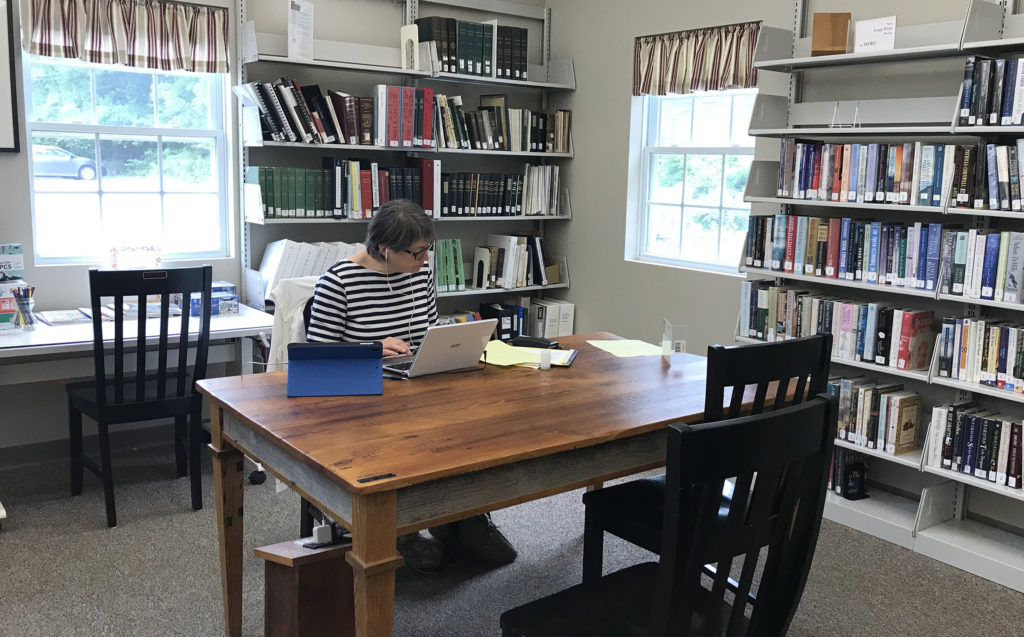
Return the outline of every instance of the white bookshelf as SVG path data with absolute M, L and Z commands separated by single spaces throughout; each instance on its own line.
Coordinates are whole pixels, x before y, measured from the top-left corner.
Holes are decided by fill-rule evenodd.
M 904 16 L 897 16 L 896 46 L 892 51 L 868 54 L 853 53 L 816 57 L 810 56 L 810 38 L 779 29 L 767 29 L 755 50 L 755 67 L 762 71 L 791 72 L 789 96 L 758 95 L 749 129 L 750 135 L 840 142 L 881 141 L 893 136 L 905 141 L 972 143 L 982 137 L 1024 136 L 1024 126 L 959 126 L 960 78 L 947 73 L 933 82 L 937 92 L 928 97 L 881 96 L 874 90 L 870 98 L 858 101 L 847 99 L 857 82 L 871 82 L 876 64 L 887 64 L 886 75 L 898 75 L 900 67 L 916 74 L 921 67 L 899 66 L 905 63 L 962 58 L 970 54 L 1012 57 L 1024 48 L 1024 15 L 985 0 L 969 0 L 964 20 L 902 26 Z M 884 472 L 894 492 L 873 488 L 868 499 L 851 501 L 829 493 L 825 509 L 826 517 L 980 576 L 1024 592 L 1024 530 L 1011 522 L 1021 517 L 1015 513 L 1003 521 L 972 515 L 969 495 L 972 490 L 999 498 L 1016 512 L 1021 511 L 1024 492 L 964 474 L 924 466 L 921 450 L 897 457 L 837 439 L 836 445 L 894 465 Z M 974 227 L 988 220 L 999 220 L 1003 225 L 1024 219 L 1024 213 L 941 207 L 803 200 L 777 197 L 779 161 L 754 160 L 744 196 L 746 202 L 776 207 L 786 213 L 832 217 L 939 222 Z M 837 288 L 857 289 L 865 303 L 899 295 L 916 304 L 938 309 L 941 301 L 968 305 L 967 313 L 984 315 L 986 308 L 1014 312 L 1024 310 L 1024 305 L 977 299 L 917 289 L 879 285 L 741 266 L 739 270 L 753 276 L 806 285 L 808 289 L 839 295 Z M 909 373 L 872 363 L 833 358 L 833 366 L 868 370 L 882 377 L 908 378 L 935 388 L 924 395 L 937 403 L 962 399 L 965 392 L 1016 404 L 1024 403 L 1024 395 L 938 376 L 935 359 L 930 370 Z M 802 72 L 845 67 L 842 96 L 835 102 L 822 90 L 805 91 L 805 82 L 820 82 L 823 75 Z M 809 24 L 802 2 L 796 2 L 797 24 Z M 925 429 L 932 404 L 922 405 L 921 430 Z M 813 95 L 813 101 L 800 101 L 804 94 Z

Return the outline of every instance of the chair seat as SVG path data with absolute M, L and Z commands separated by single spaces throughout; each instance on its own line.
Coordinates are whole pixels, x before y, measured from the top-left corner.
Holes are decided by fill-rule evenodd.
M 587 492 L 582 497 L 588 514 L 598 516 L 601 528 L 606 531 L 656 553 L 660 551 L 665 493 L 665 474 L 654 477 L 639 479 Z M 733 483 L 726 481 L 723 487 L 723 498 L 719 510 L 719 516 L 722 521 L 727 517 L 733 493 Z
M 196 395 L 192 392 L 180 397 L 176 395 L 176 380 L 172 377 L 166 379 L 164 399 L 157 399 L 158 380 L 154 375 L 145 382 L 143 401 L 135 402 L 136 384 L 126 382 L 124 386 L 124 402 L 115 404 L 114 388 L 106 385 L 107 420 L 108 424 L 113 424 L 171 417 L 182 417 L 188 415 L 191 402 Z M 74 408 L 95 419 L 97 415 L 97 405 L 95 383 L 90 381 L 68 384 L 66 388 L 70 404 Z M 191 378 L 186 383 L 191 384 Z
M 654 597 L 659 565 L 654 562 L 647 562 L 612 573 L 595 581 L 584 583 L 507 611 L 501 615 L 500 622 L 504 637 L 642 637 L 648 635 L 647 623 Z M 704 616 L 695 613 L 690 634 L 702 634 L 706 623 Z M 696 603 L 698 608 L 707 602 L 708 590 L 701 588 Z M 732 607 L 724 603 L 721 609 L 723 621 Z

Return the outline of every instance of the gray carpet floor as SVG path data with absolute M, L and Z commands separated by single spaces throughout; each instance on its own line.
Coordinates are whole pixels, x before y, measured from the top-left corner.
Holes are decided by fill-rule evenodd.
M 187 479 L 176 479 L 167 449 L 144 449 L 115 456 L 119 527 L 105 527 L 102 491 L 97 479 L 87 474 L 83 496 L 70 498 L 67 463 L 0 469 L 0 498 L 9 513 L 0 537 L 0 636 L 69 635 L 223 635 L 211 478 L 207 462 L 204 485 L 207 507 L 197 513 L 190 510 Z M 789 635 L 798 636 L 853 635 L 902 636 L 1024 635 L 1024 595 L 840 525 L 824 521 L 808 585 Z M 471 563 L 458 564 L 442 576 L 422 576 L 402 567 L 397 575 L 395 634 L 405 637 L 497 636 L 501 611 L 580 581 L 583 509 L 578 491 L 494 512 L 495 520 L 521 553 L 513 565 L 487 570 Z M 272 479 L 263 485 L 246 487 L 244 594 L 244 635 L 263 634 L 263 568 L 252 549 L 296 537 L 299 499 L 289 492 L 276 493 Z M 614 569 L 651 558 L 650 554 L 610 538 L 606 543 L 606 568 Z

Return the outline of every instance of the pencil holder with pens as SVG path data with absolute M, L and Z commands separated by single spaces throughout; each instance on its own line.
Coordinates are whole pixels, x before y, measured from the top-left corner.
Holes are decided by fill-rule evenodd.
M 14 295 L 17 307 L 17 315 L 16 320 L 19 326 L 25 329 L 35 329 L 37 322 L 34 316 L 33 311 L 35 301 L 33 297 L 34 288 L 30 286 L 20 288 L 14 288 L 12 291 Z

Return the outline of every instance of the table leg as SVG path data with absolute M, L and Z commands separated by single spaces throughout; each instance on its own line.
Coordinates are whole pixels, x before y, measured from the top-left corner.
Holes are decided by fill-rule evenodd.
M 213 466 L 223 604 L 224 610 L 225 633 L 230 637 L 240 637 L 242 625 L 242 548 L 243 526 L 243 455 L 223 439 L 221 429 L 221 410 L 217 405 L 211 405 L 211 449 L 213 457 Z
M 345 557 L 353 569 L 355 600 L 355 627 L 357 637 L 390 637 L 393 633 L 393 622 L 395 579 L 395 570 L 405 562 L 396 552 L 396 495 L 393 491 L 364 495 L 356 495 L 353 500 L 353 548 Z

